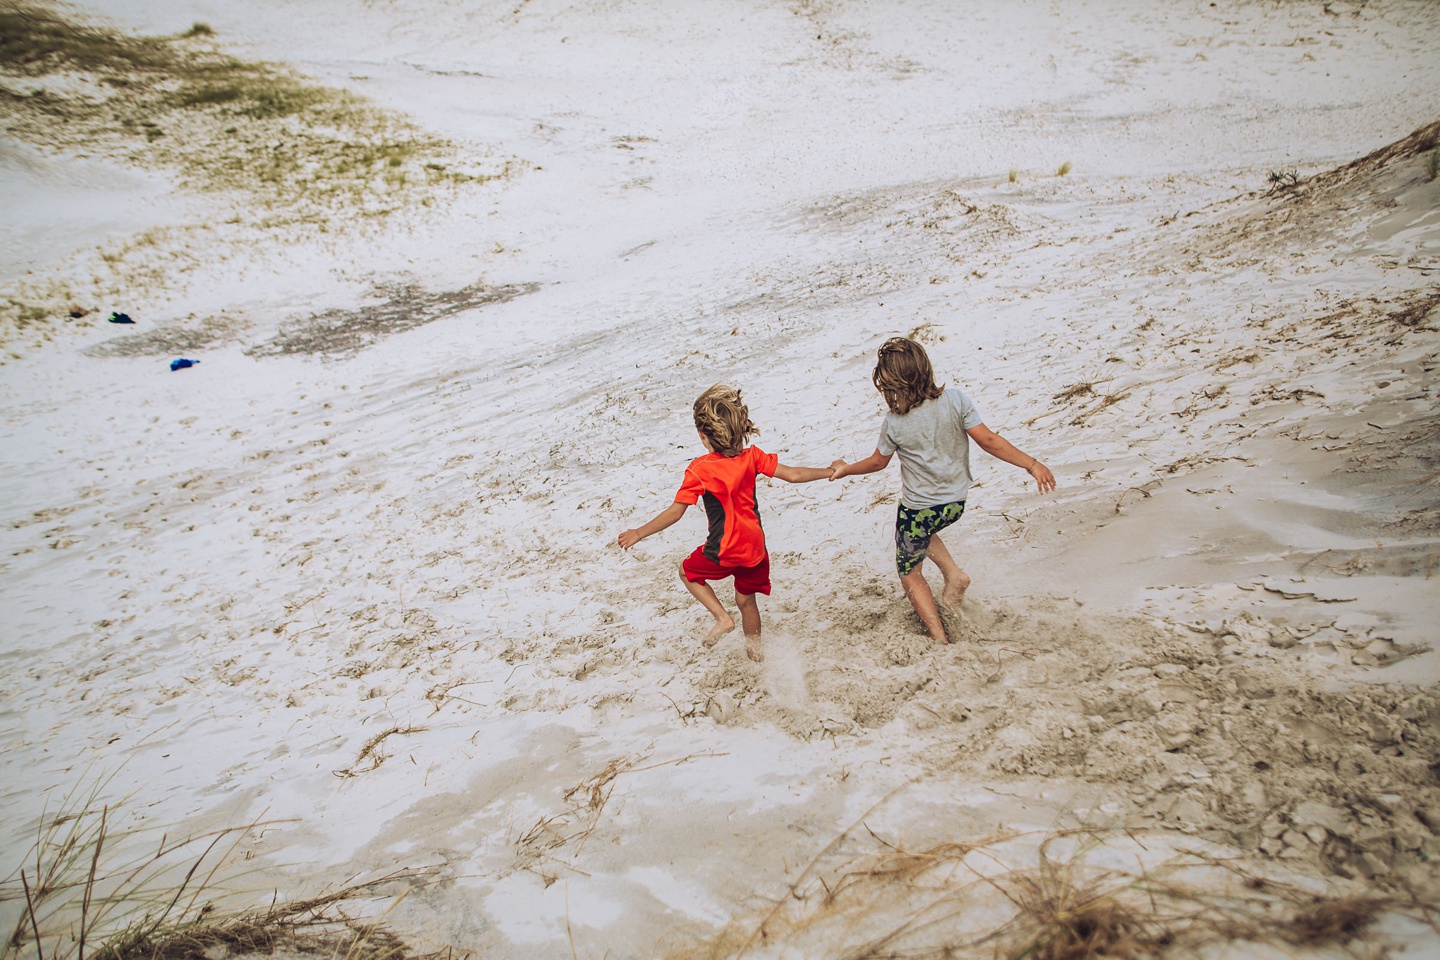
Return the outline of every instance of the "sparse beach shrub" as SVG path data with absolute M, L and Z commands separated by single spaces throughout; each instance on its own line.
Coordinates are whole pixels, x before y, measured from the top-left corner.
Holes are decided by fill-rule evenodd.
M 1072 169 L 1072 163 L 1067 160 L 1061 164 L 1057 171 L 1056 176 L 1061 177 L 1068 175 Z
M 829 940 L 828 956 L 856 958 L 907 957 L 1002 957 L 1010 960 L 1118 960 L 1191 955 L 1199 948 L 1229 945 L 1228 955 L 1248 955 L 1260 946 L 1347 946 L 1363 936 L 1370 923 L 1391 912 L 1429 923 L 1430 908 L 1393 897 L 1307 891 L 1293 883 L 1252 873 L 1236 862 L 1193 849 L 1147 859 L 1137 855 L 1133 866 L 1121 866 L 1114 855 L 1131 843 L 1146 846 L 1134 833 L 1081 827 L 1040 834 L 1000 834 L 968 841 L 950 840 L 913 852 L 871 833 L 879 848 L 869 855 L 833 855 L 849 830 L 834 840 L 792 881 L 786 893 L 748 924 L 733 922 L 714 941 L 667 955 L 668 960 L 746 958 L 763 941 L 768 951 L 789 955 L 786 950 Z M 1035 844 L 1034 854 L 1024 855 L 1017 840 Z
M 1287 939 L 1301 945 L 1315 945 L 1347 942 L 1364 933 L 1365 929 L 1382 915 L 1387 907 L 1387 901 L 1376 897 L 1351 896 L 1335 899 L 1317 898 L 1297 911 L 1289 924 Z
M 1152 905 L 1127 894 L 1150 878 L 1122 878 L 1119 883 L 1082 877 L 1079 861 L 1054 862 L 1046 854 L 1042 844 L 1039 868 L 1034 871 L 1015 871 L 998 883 L 1018 913 L 1007 936 L 1001 938 L 1008 942 L 1009 956 L 1048 960 L 1086 960 L 1105 957 L 1120 959 L 1156 956 L 1177 936 Z
M 440 954 L 417 957 L 403 941 L 379 922 L 425 875 L 420 872 L 401 870 L 302 899 L 276 902 L 267 890 L 251 895 L 224 886 L 238 878 L 236 851 L 259 823 L 179 839 L 167 831 L 123 826 L 115 805 L 100 800 L 109 779 L 103 778 L 79 787 L 41 817 L 35 844 L 0 889 L 0 902 L 19 902 L 19 918 L 0 950 L 0 960 L 16 960 L 33 955 L 43 960 L 84 960 L 87 954 L 100 960 L 182 960 L 239 953 L 333 956 L 354 960 L 427 960 Z M 392 901 L 376 922 L 364 922 L 339 912 L 340 905 L 379 898 Z M 230 905 L 258 898 L 270 903 L 260 909 L 237 909 Z
M 1427 181 L 1433 181 L 1440 177 L 1440 147 L 1436 147 L 1430 151 L 1427 157 L 1426 164 Z
M 1288 170 L 1271 170 L 1267 177 L 1270 193 L 1286 190 L 1297 186 L 1302 182 L 1297 170 L 1292 169 Z
M 1008 176 L 1008 182 L 1012 183 L 1016 183 L 1019 177 L 1019 173 L 1018 169 L 1013 167 L 1009 169 Z

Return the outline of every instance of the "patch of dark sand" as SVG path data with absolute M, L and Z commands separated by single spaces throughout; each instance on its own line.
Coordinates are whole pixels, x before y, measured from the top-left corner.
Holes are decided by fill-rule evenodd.
M 539 289 L 538 282 L 495 286 L 476 284 L 453 291 L 428 292 L 414 284 L 382 289 L 385 301 L 351 310 L 332 309 L 285 325 L 270 339 L 245 351 L 248 356 L 263 357 L 302 354 L 316 354 L 332 358 L 343 358 L 352 356 L 388 336 L 409 331 L 441 319 L 484 306 L 506 302 Z
M 248 319 L 216 316 L 182 321 L 113 338 L 91 346 L 83 351 L 86 355 L 99 358 L 128 358 L 196 353 L 203 349 L 237 339 L 249 325 Z

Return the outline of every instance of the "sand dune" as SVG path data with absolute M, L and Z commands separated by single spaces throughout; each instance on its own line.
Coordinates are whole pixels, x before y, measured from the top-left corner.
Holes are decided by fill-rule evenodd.
M 280 128 L 126 93 L 170 139 L 152 156 L 142 126 L 57 129 L 11 95 L 0 182 L 42 194 L 4 233 L 7 307 L 0 463 L 3 542 L 0 854 L 17 867 L 53 799 L 98 777 L 123 821 L 180 835 L 264 819 L 237 850 L 238 889 L 288 896 L 411 867 L 366 907 L 384 919 L 417 950 L 453 947 L 479 956 L 978 956 L 1025 946 L 1012 894 L 1054 862 L 1096 886 L 1169 870 L 1239 919 L 1223 931 L 1150 905 L 1153 930 L 1248 955 L 1275 947 L 1304 897 L 1386 897 L 1365 942 L 1426 955 L 1437 940 L 1415 916 L 1440 890 L 1440 704 L 1436 684 L 1440 182 L 1435 178 L 1438 14 L 1416 3 L 981 8 L 962 23 L 947 3 L 676 5 L 398 3 L 353 9 L 267 0 L 251 9 L 87 3 L 134 36 L 174 35 L 205 19 L 219 51 L 299 70 L 308 84 L 366 99 L 354 128 L 307 127 L 303 111 L 273 121 L 336 145 L 380 134 L 422 144 L 322 201 L 292 186 L 197 180 L 208 157 L 262 156 L 286 177 Z M 988 424 L 1053 466 L 1061 487 L 1040 497 L 1020 472 L 977 454 L 979 482 L 951 548 L 975 581 L 943 648 L 929 642 L 895 583 L 891 537 L 898 476 L 761 488 L 776 591 L 764 604 L 767 661 L 750 663 L 736 638 L 702 651 L 703 614 L 674 580 L 674 565 L 702 535 L 694 518 L 623 553 L 614 536 L 668 504 L 696 447 L 688 406 L 713 381 L 742 386 L 766 448 L 799 465 L 867 455 L 882 411 L 868 379 L 876 345 L 897 332 L 925 342 L 943 378 L 976 398 Z M 104 84 L 26 74 L 9 65 L 3 89 L 58 97 Z M 1329 955 L 1322 938 L 1287 955 Z

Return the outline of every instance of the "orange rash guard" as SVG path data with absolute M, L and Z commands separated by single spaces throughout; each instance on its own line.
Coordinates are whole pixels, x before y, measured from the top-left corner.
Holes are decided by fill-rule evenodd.
M 755 479 L 758 473 L 773 477 L 779 458 L 751 445 L 733 458 L 713 452 L 695 459 L 687 468 L 675 501 L 687 505 L 695 503 L 703 497 L 710 529 L 702 553 L 713 562 L 727 566 L 748 567 L 760 562 L 767 554 L 755 496 Z

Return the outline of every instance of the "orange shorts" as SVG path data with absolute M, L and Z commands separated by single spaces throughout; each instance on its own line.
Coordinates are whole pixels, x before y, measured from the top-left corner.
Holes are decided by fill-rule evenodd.
M 714 562 L 704 555 L 703 546 L 697 548 L 682 564 L 682 569 L 687 580 L 691 582 L 704 582 L 712 580 L 722 580 L 733 575 L 736 593 L 748 595 L 759 593 L 767 595 L 771 593 L 769 552 L 756 565 L 745 567 L 725 566 Z

